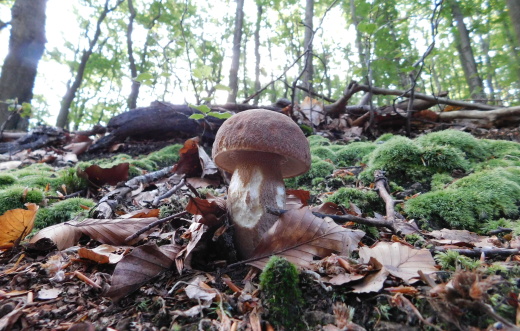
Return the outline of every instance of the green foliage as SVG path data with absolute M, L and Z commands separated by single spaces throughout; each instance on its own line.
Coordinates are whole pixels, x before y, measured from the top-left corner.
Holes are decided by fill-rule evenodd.
M 443 190 L 429 192 L 409 200 L 405 204 L 405 210 L 410 218 L 418 218 L 427 220 L 434 227 L 444 226 L 479 231 L 483 221 L 497 219 L 501 217 L 513 217 L 519 214 L 517 205 L 520 201 L 520 168 L 508 167 L 510 168 L 497 168 L 474 173 L 455 182 Z
M 303 299 L 301 291 L 299 287 L 299 273 L 296 267 L 285 259 L 280 257 L 273 256 L 269 260 L 260 277 L 260 285 L 264 295 L 266 305 L 269 311 L 269 315 L 268 319 L 275 327 L 287 330 L 302 330 L 304 327 L 301 316 L 301 311 L 303 304 Z
M 476 269 L 481 265 L 480 261 L 472 259 L 466 256 L 460 255 L 457 251 L 449 250 L 445 252 L 437 253 L 434 258 L 444 270 L 455 271 L 461 269 L 470 271 Z
M 365 190 L 348 187 L 343 187 L 339 189 L 327 199 L 328 202 L 332 202 L 337 204 L 342 205 L 348 208 L 351 202 L 352 203 L 361 209 L 365 213 L 371 212 L 375 211 L 380 213 L 384 212 L 384 205 L 381 199 L 375 191 L 371 190 Z
M 23 187 L 19 186 L 12 186 L 2 190 L 0 190 L 0 215 L 4 214 L 7 211 L 13 209 L 24 208 L 25 203 L 32 203 L 39 204 L 44 200 L 44 195 L 42 191 L 38 189 L 32 188 L 27 189 Z
M 354 142 L 344 146 L 336 152 L 338 162 L 338 166 L 342 167 L 347 166 L 352 166 L 364 161 L 367 155 L 369 155 L 377 146 L 376 144 L 368 142 Z
M 221 119 L 226 119 L 232 116 L 232 114 L 228 112 L 213 112 L 208 106 L 204 105 L 195 106 L 190 104 L 189 107 L 192 108 L 199 110 L 202 113 L 198 114 L 198 113 L 190 115 L 190 117 L 189 118 L 197 120 L 202 119 L 208 116 L 215 117 Z
M 35 221 L 35 228 L 40 229 L 52 225 L 72 220 L 78 214 L 86 211 L 80 206 L 85 206 L 90 208 L 95 206 L 95 202 L 93 200 L 84 198 L 71 198 L 61 201 L 57 202 L 44 208 L 41 208 L 37 214 Z

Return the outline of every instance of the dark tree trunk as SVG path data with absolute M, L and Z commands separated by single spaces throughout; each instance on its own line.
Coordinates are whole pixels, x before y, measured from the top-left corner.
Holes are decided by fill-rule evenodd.
M 519 47 L 520 45 L 520 1 L 516 0 L 507 0 L 507 4 L 509 11 L 509 16 L 510 14 L 512 24 L 513 24 L 517 39 L 518 45 Z
M 263 12 L 263 8 L 261 4 L 257 4 L 257 19 L 255 27 L 254 37 L 255 45 L 255 77 L 254 90 L 258 92 L 261 88 L 260 77 L 260 64 L 261 58 L 259 48 L 260 50 L 260 32 L 262 16 Z M 259 95 L 255 96 L 253 104 L 258 106 L 259 99 Z
M 305 21 L 304 45 L 306 54 L 305 57 L 305 68 L 303 78 L 303 86 L 312 91 L 312 87 L 313 67 L 312 58 L 313 60 L 313 44 L 312 46 L 314 30 L 313 29 L 314 4 L 314 0 L 306 0 Z
M 243 22 L 244 14 L 243 10 L 244 4 L 244 0 L 237 0 L 237 5 L 235 19 L 235 26 L 233 42 L 233 50 L 229 81 L 229 86 L 231 89 L 227 102 L 233 103 L 237 102 L 236 101 L 238 90 L 238 74 L 240 59 L 241 43 Z
M 25 102 L 29 103 L 33 96 L 33 89 L 37 71 L 38 63 L 44 51 L 46 42 L 45 33 L 45 23 L 46 19 L 45 12 L 47 0 L 16 0 L 12 8 L 11 32 L 9 43 L 9 51 L 4 62 L 0 78 L 0 101 L 4 101 L 10 99 L 17 99 L 18 104 Z M 4 128 L 9 129 L 26 130 L 28 125 L 28 118 L 22 118 L 17 114 L 9 119 Z M 0 103 L 0 125 L 7 121 L 11 114 L 8 110 L 8 106 L 4 103 Z
M 457 26 L 458 34 L 455 35 L 456 44 L 467 83 L 470 89 L 471 98 L 476 101 L 485 102 L 486 97 L 482 80 L 479 74 L 473 51 L 471 45 L 471 41 L 468 30 L 463 20 L 464 19 L 459 4 L 453 0 L 450 3 L 452 14 Z

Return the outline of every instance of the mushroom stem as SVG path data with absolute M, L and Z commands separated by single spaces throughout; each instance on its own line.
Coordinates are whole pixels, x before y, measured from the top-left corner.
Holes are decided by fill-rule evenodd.
M 237 166 L 232 176 L 228 191 L 227 206 L 234 224 L 235 232 L 235 241 L 240 255 L 244 258 L 249 258 L 263 235 L 276 221 L 278 217 L 267 212 L 267 207 L 274 209 L 282 209 L 285 205 L 285 187 L 280 166 L 285 157 L 273 153 L 257 152 L 242 152 L 236 162 Z

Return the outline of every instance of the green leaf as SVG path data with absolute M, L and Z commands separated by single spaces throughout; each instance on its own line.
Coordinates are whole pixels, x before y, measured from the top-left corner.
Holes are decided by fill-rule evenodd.
M 363 33 L 372 34 L 377 30 L 377 25 L 374 23 L 368 23 L 362 22 L 358 24 L 358 30 Z
M 216 90 L 218 90 L 231 91 L 231 88 L 222 84 L 216 84 L 215 87 Z
M 212 110 L 206 105 L 201 105 L 197 106 L 195 105 L 189 104 L 189 107 L 192 108 L 196 109 L 206 114 L 210 112 Z
M 215 117 L 221 119 L 226 119 L 232 116 L 232 114 L 231 113 L 223 112 L 222 113 L 216 112 L 209 112 L 208 115 L 209 116 Z
M 150 80 L 153 79 L 153 75 L 147 72 L 145 72 L 140 74 L 134 79 L 137 81 L 142 82 L 146 80 Z
M 19 116 L 26 117 L 30 116 L 32 111 L 32 107 L 30 103 L 28 103 L 24 102 L 23 104 L 22 102 L 22 108 L 21 106 L 22 111 Z
M 194 119 L 196 120 L 203 119 L 205 116 L 202 114 L 193 114 L 189 116 L 190 119 Z

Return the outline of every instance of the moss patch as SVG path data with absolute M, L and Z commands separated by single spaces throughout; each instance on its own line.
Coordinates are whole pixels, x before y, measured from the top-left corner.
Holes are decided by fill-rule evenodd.
M 39 189 L 33 188 L 26 189 L 25 187 L 17 186 L 13 186 L 6 189 L 0 190 L 0 215 L 4 214 L 8 210 L 20 208 L 24 208 L 25 203 L 32 203 L 39 204 L 43 201 L 44 195 L 43 191 Z
M 81 206 L 85 206 L 90 208 L 94 206 L 95 202 L 91 199 L 79 198 L 72 198 L 57 202 L 42 209 L 38 211 L 35 221 L 35 228 L 40 229 L 52 225 L 72 220 L 76 215 L 82 212 L 87 211 Z

